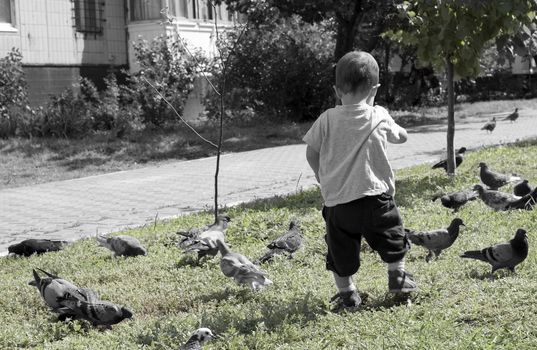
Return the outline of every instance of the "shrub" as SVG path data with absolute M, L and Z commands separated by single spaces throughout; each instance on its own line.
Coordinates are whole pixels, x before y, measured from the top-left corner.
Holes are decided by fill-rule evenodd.
M 333 74 L 332 61 L 334 45 L 332 38 L 325 24 L 305 24 L 297 16 L 257 27 L 250 28 L 239 37 L 238 31 L 231 31 L 224 34 L 222 39 L 218 44 L 222 53 L 230 53 L 225 80 L 227 115 L 233 118 L 244 116 L 251 117 L 253 111 L 258 114 L 283 117 L 297 121 L 316 118 L 331 100 Z M 206 104 L 209 117 L 216 117 L 219 112 L 218 95 L 209 92 Z M 215 65 L 212 72 L 215 81 L 222 85 L 223 74 L 221 65 Z

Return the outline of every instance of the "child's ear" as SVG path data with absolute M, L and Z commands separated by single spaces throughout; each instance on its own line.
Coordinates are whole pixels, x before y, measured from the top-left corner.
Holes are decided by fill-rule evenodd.
M 341 99 L 341 95 L 338 88 L 334 85 L 333 88 L 335 92 L 337 98 Z

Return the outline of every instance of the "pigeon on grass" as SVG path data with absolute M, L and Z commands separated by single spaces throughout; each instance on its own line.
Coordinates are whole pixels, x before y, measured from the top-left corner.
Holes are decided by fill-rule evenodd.
M 220 263 L 221 270 L 226 277 L 229 277 L 234 279 L 236 283 L 248 285 L 253 291 L 257 291 L 273 283 L 271 280 L 266 277 L 267 273 L 259 269 L 259 267 L 253 264 L 248 258 L 241 254 L 231 251 L 227 244 L 221 238 L 216 241 L 219 251 L 222 256 Z
M 100 300 L 88 302 L 89 301 L 83 301 L 76 297 L 70 294 L 65 295 L 56 299 L 64 306 L 59 310 L 64 313 L 73 313 L 77 319 L 82 319 L 90 322 L 94 326 L 103 326 L 110 329 L 112 324 L 113 325 L 133 316 L 132 312 L 124 307 L 119 306 L 111 302 Z
M 231 221 L 230 217 L 226 215 L 218 215 L 216 221 L 212 224 L 197 228 L 192 228 L 187 231 L 177 231 L 178 235 L 182 236 L 181 240 L 178 244 L 179 247 L 185 249 L 190 245 L 196 243 L 201 233 L 211 230 L 215 229 L 224 232 Z
M 508 210 L 512 204 L 518 201 L 521 197 L 516 196 L 510 193 L 507 193 L 494 190 L 487 190 L 481 185 L 478 184 L 474 186 L 474 190 L 478 192 L 479 196 L 486 205 L 498 211 Z
M 496 126 L 496 119 L 494 116 L 491 120 L 487 122 L 482 126 L 481 130 L 486 130 L 488 134 L 489 133 L 492 133 Z
M 518 118 L 519 117 L 518 108 L 515 108 L 515 111 L 510 114 L 504 118 L 502 119 L 505 120 L 509 120 L 511 123 L 516 121 Z
M 469 201 L 475 200 L 479 197 L 478 192 L 472 189 L 468 189 L 462 191 L 454 192 L 446 194 L 442 194 L 433 196 L 432 201 L 439 199 L 444 207 L 451 209 L 453 209 L 453 212 L 456 212 Z
M 512 209 L 516 209 L 533 210 L 535 206 L 537 203 L 537 187 L 532 190 L 532 192 L 523 196 L 519 199 L 515 201 L 508 204 L 506 208 L 508 210 Z
M 483 183 L 488 186 L 490 190 L 495 190 L 510 183 L 522 180 L 519 176 L 513 175 L 504 174 L 496 172 L 490 170 L 485 162 L 479 162 L 480 172 L 480 178 Z
M 302 245 L 302 239 L 300 231 L 299 223 L 293 219 L 290 223 L 288 231 L 271 242 L 268 246 L 266 247 L 270 249 L 258 260 L 259 263 L 263 263 L 271 261 L 275 255 L 286 253 L 291 257 L 293 253 L 297 251 Z
M 197 263 L 205 256 L 216 256 L 219 251 L 218 246 L 216 242 L 218 239 L 225 240 L 224 232 L 219 229 L 214 228 L 203 232 L 199 235 L 197 239 L 184 249 L 184 253 L 197 252 Z
M 180 350 L 202 350 L 202 344 L 206 341 L 216 337 L 216 335 L 208 328 L 198 328 L 192 335 L 185 344 L 180 347 Z
M 462 163 L 464 158 L 464 154 L 467 150 L 466 147 L 461 147 L 457 152 L 455 156 L 455 168 L 456 168 Z M 437 169 L 441 168 L 445 170 L 447 173 L 447 160 L 445 159 L 440 161 L 432 166 L 432 169 Z
M 515 267 L 526 259 L 529 248 L 528 239 L 526 230 L 520 228 L 515 232 L 515 237 L 508 242 L 494 245 L 480 250 L 468 251 L 464 252 L 460 257 L 480 260 L 489 263 L 492 268 L 491 274 L 494 274 L 495 271 L 499 269 L 506 268 L 515 273 Z
M 33 254 L 41 254 L 47 252 L 58 251 L 64 248 L 68 243 L 67 241 L 44 239 L 27 239 L 18 243 L 8 246 L 8 252 L 10 255 L 14 255 L 29 256 Z
M 107 237 L 103 235 L 97 235 L 96 238 L 99 245 L 109 249 L 113 252 L 115 256 L 130 256 L 147 255 L 147 250 L 142 245 L 138 239 L 134 237 L 125 235 L 113 236 Z
M 35 286 L 38 290 L 45 303 L 52 309 L 52 311 L 60 314 L 59 319 L 63 320 L 68 317 L 76 317 L 74 313 L 62 309 L 65 305 L 57 300 L 68 294 L 75 298 L 85 301 L 92 302 L 99 300 L 98 294 L 93 290 L 86 288 L 81 288 L 66 280 L 41 269 L 37 269 L 45 274 L 46 277 L 41 278 L 34 268 L 33 273 L 34 280 L 30 281 L 29 285 Z
M 534 190 L 533 189 L 529 184 L 527 179 L 524 179 L 524 180 L 520 182 L 513 187 L 513 191 L 514 195 L 522 197 L 532 192 Z
M 465 226 L 462 219 L 458 218 L 455 218 L 446 229 L 440 229 L 428 231 L 415 231 L 405 228 L 405 232 L 408 239 L 414 244 L 422 246 L 428 250 L 428 254 L 425 259 L 428 263 L 434 256 L 438 257 L 442 251 L 450 247 L 454 243 L 458 236 L 460 231 L 460 226 Z

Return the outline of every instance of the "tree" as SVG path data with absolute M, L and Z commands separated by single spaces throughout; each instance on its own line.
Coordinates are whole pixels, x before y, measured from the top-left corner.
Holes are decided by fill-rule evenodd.
M 423 65 L 430 65 L 438 72 L 445 70 L 447 76 L 448 106 L 447 150 L 448 174 L 455 175 L 455 162 L 453 145 L 455 132 L 454 111 L 454 78 L 476 77 L 480 70 L 479 59 L 487 43 L 495 39 L 512 37 L 528 26 L 535 18 L 536 4 L 534 0 L 500 0 L 496 1 L 482 0 L 410 0 L 398 5 L 400 15 L 403 20 L 398 28 L 387 31 L 384 35 L 402 46 L 411 46 L 417 49 L 417 57 Z M 509 40 L 496 40 L 499 49 L 503 49 L 510 44 Z
M 247 14 L 251 21 L 255 23 L 261 23 L 269 20 L 274 16 L 286 16 L 298 15 L 305 21 L 309 23 L 318 22 L 329 18 L 334 20 L 336 45 L 334 51 L 334 63 L 346 53 L 353 50 L 357 43 L 361 50 L 372 51 L 377 45 L 381 34 L 386 28 L 388 14 L 395 11 L 391 1 L 387 0 L 325 0 L 321 1 L 313 0 L 217 0 L 217 3 L 226 3 L 231 11 Z

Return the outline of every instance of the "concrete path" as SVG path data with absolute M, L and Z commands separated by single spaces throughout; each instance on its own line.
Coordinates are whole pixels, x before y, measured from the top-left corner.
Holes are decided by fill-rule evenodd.
M 8 245 L 32 237 L 72 240 L 101 233 L 115 232 L 153 222 L 156 216 L 161 219 L 212 208 L 213 202 L 215 157 L 201 159 L 58 182 L 0 190 L 0 252 L 5 254 Z M 223 155 L 221 159 L 220 182 L 220 205 L 231 205 L 256 199 L 291 193 L 299 189 L 313 186 L 316 182 L 305 158 L 305 145 L 301 144 Z M 502 144 L 537 137 L 537 111 L 522 111 L 518 122 L 499 121 L 493 133 L 489 134 L 479 129 L 489 117 L 474 117 L 456 121 L 455 148 L 466 146 L 469 150 L 484 146 Z M 430 125 L 409 128 L 409 141 L 403 145 L 389 145 L 389 154 L 395 169 L 438 160 L 445 155 L 446 125 Z

